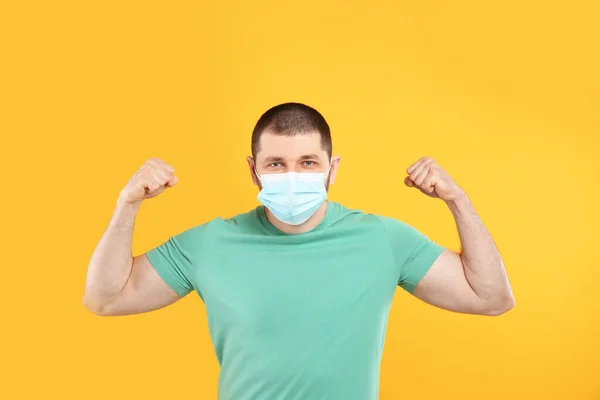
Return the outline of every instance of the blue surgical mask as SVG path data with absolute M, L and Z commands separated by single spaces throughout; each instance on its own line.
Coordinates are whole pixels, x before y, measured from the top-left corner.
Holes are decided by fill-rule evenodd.
M 313 173 L 305 173 L 291 172 L 275 174 L 269 174 L 259 175 L 255 172 L 262 185 L 262 189 L 258 195 L 258 200 L 266 207 L 267 207 L 276 218 L 285 223 L 291 225 L 299 225 L 307 221 L 317 210 L 327 198 L 327 193 L 325 185 L 325 180 L 331 168 L 331 163 L 327 172 Z

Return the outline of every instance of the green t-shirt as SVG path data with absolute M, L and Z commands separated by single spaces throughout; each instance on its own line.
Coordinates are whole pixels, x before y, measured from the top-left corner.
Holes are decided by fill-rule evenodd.
M 217 218 L 179 233 L 146 254 L 164 281 L 182 297 L 195 290 L 206 305 L 209 330 L 220 367 L 218 398 L 222 400 L 374 400 L 378 398 L 380 364 L 390 306 L 397 284 L 410 293 L 444 249 L 411 226 L 398 220 L 347 208 L 330 200 L 324 220 L 313 230 L 300 234 L 284 234 L 267 220 L 263 206 L 228 219 Z

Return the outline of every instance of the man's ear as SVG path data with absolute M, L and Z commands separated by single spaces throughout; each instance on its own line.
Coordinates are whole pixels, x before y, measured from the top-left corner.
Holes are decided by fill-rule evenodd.
M 255 170 L 255 164 L 254 160 L 251 156 L 247 156 L 246 159 L 247 160 L 251 175 L 254 185 L 259 186 L 259 181 L 256 175 Z
M 338 169 L 341 162 L 341 156 L 333 156 L 332 159 L 331 169 L 330 171 L 329 184 L 333 184 L 335 180 Z

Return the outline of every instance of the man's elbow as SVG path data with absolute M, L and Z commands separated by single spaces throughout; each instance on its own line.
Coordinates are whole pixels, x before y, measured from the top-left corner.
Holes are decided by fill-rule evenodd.
M 96 301 L 95 301 L 88 296 L 84 295 L 82 299 L 82 304 L 85 309 L 92 313 L 96 315 L 103 316 L 107 316 L 111 314 L 107 312 L 105 305 L 100 302 Z
M 514 296 L 511 294 L 503 298 L 502 299 L 491 304 L 485 309 L 485 315 L 492 316 L 498 316 L 506 313 L 514 308 L 516 304 Z

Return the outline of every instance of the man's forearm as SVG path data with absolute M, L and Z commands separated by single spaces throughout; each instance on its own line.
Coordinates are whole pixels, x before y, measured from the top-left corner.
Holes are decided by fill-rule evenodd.
M 464 194 L 447 203 L 455 219 L 459 234 L 462 248 L 461 254 L 466 278 L 474 291 L 489 307 L 496 308 L 513 307 L 514 299 L 502 258 L 491 236 L 473 207 L 468 196 Z
M 117 202 L 111 221 L 94 251 L 90 260 L 87 273 L 85 291 L 83 302 L 89 309 L 98 309 L 111 301 L 115 296 L 119 294 L 125 285 L 130 275 L 133 262 L 132 249 L 132 241 L 135 217 L 140 206 Z

